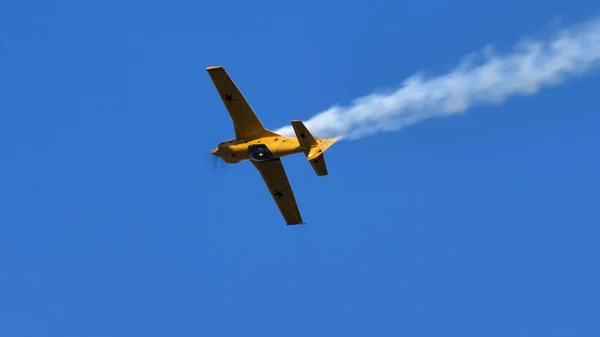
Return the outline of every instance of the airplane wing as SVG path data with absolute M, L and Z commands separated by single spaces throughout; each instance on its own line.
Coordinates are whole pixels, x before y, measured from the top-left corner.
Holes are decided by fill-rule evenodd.
M 247 139 L 265 130 L 262 124 L 238 88 L 222 66 L 213 66 L 206 68 L 212 80 L 228 111 L 233 122 L 235 133 L 237 139 Z
M 294 195 L 281 160 L 277 158 L 262 162 L 257 162 L 251 161 L 260 173 L 276 203 L 287 224 L 289 225 L 304 224 L 298 208 Z

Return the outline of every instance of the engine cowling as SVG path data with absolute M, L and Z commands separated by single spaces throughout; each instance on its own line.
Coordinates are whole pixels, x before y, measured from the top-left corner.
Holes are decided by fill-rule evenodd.
M 240 162 L 240 158 L 236 158 L 235 153 L 229 145 L 225 144 L 219 144 L 219 145 L 216 150 L 216 155 L 221 158 L 221 159 L 227 163 L 235 163 Z

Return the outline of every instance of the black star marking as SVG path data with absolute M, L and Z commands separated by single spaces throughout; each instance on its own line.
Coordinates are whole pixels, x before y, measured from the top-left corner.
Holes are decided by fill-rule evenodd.
M 278 141 L 278 138 L 275 138 L 274 140 L 275 142 Z
M 304 138 L 307 136 L 303 133 L 302 133 L 299 135 L 303 138 Z
M 225 94 L 225 99 L 229 102 L 231 102 L 233 99 L 232 95 L 228 94 L 226 96 Z
M 318 164 L 319 163 L 318 159 L 314 159 L 313 162 L 313 163 Z
M 274 196 L 276 196 L 280 199 L 283 195 L 281 191 L 276 191 L 276 193 L 274 193 Z

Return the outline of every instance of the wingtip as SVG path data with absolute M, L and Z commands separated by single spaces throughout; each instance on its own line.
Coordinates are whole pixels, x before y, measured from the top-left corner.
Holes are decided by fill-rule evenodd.
M 224 69 L 223 66 L 210 66 L 206 67 L 207 72 L 208 71 L 215 70 L 220 70 Z
M 306 223 L 304 222 L 297 222 L 295 223 L 289 223 L 286 225 L 291 226 L 306 225 Z

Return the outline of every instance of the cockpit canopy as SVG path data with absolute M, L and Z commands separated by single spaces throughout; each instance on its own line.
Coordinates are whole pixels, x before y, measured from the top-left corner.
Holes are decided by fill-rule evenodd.
M 258 162 L 260 162 L 270 160 L 274 158 L 272 154 L 268 148 L 265 144 L 254 144 L 248 146 L 248 152 L 251 160 Z

